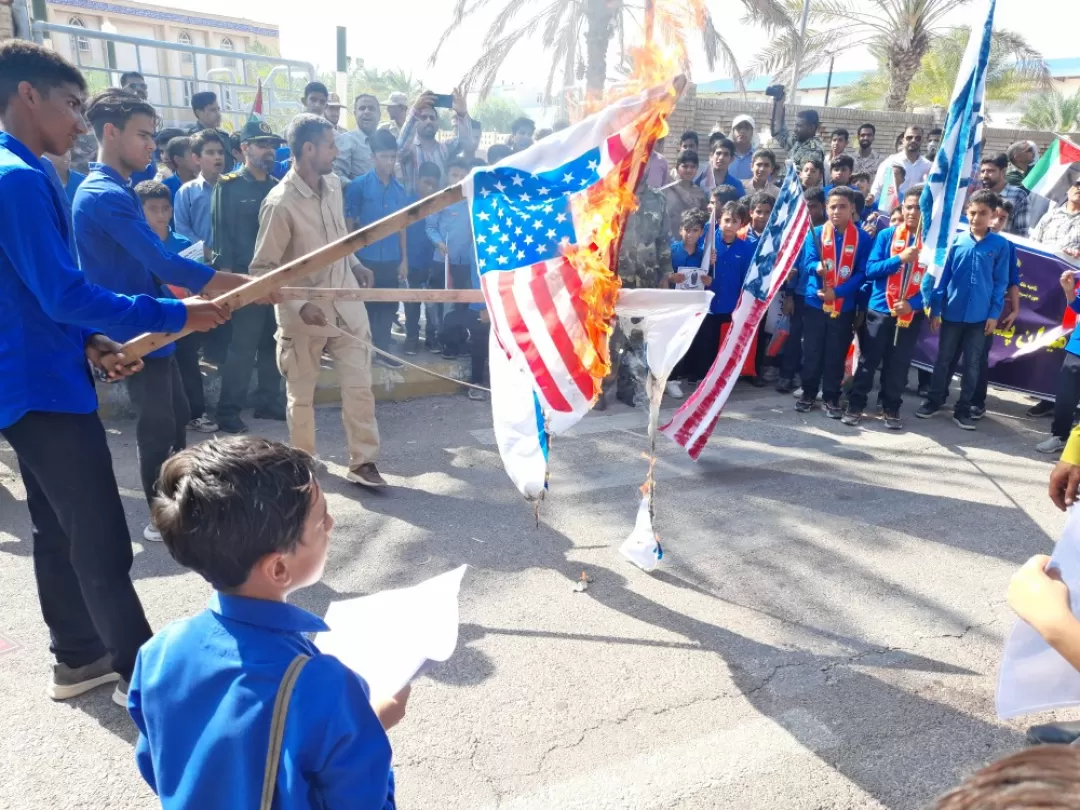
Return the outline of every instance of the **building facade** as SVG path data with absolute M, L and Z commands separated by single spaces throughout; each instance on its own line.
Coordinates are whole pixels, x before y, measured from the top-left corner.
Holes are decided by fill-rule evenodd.
M 167 47 L 153 47 L 53 31 L 50 35 L 53 48 L 80 66 L 94 90 L 118 84 L 121 72 L 138 70 L 146 77 L 150 101 L 158 107 L 167 123 L 180 124 L 194 120 L 190 109 L 191 95 L 202 90 L 217 92 L 223 111 L 240 113 L 239 87 L 255 84 L 255 76 L 246 77 L 244 61 L 227 56 L 185 52 Z M 127 0 L 65 0 L 58 2 L 46 0 L 46 19 L 48 23 L 102 32 L 121 37 L 136 37 L 170 44 L 196 46 L 226 52 L 259 53 L 271 57 L 279 54 L 279 32 L 276 25 L 223 15 L 193 13 Z

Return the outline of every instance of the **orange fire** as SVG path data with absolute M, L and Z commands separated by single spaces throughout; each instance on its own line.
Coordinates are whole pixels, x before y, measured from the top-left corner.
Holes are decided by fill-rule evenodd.
M 685 83 L 682 79 L 673 80 L 685 61 L 685 54 L 676 48 L 648 44 L 630 50 L 633 72 L 629 80 L 609 89 L 595 107 L 599 110 L 621 98 L 640 93 L 648 89 L 668 84 L 671 90 L 657 102 L 653 111 L 644 121 L 627 172 L 610 172 L 602 182 L 590 189 L 586 198 L 576 200 L 573 213 L 576 223 L 586 226 L 588 235 L 576 245 L 567 247 L 564 254 L 584 280 L 580 295 L 588 314 L 585 324 L 586 345 L 579 347 L 579 353 L 594 382 L 594 398 L 600 395 L 600 383 L 610 371 L 609 337 L 612 332 L 616 300 L 622 283 L 616 271 L 621 239 L 626 220 L 639 205 L 635 193 L 657 140 L 668 133 L 667 120 Z

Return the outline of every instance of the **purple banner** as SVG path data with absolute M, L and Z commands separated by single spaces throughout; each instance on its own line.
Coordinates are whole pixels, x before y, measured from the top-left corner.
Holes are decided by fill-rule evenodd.
M 1027 239 L 1007 235 L 1016 247 L 1020 279 L 1020 314 L 1011 328 L 995 332 L 990 355 L 989 381 L 991 385 L 1030 393 L 1046 399 L 1054 400 L 1068 334 L 1062 327 L 1062 320 L 1066 307 L 1065 297 L 1059 279 L 1066 270 L 1080 271 L 1080 266 L 1067 257 L 1045 250 L 1044 246 Z M 923 368 L 932 368 L 937 356 L 938 337 L 925 325 L 914 355 L 914 364 Z

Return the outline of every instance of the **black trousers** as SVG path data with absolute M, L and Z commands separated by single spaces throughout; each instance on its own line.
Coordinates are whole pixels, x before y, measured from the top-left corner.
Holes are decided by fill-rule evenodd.
M 284 411 L 285 405 L 281 382 L 282 378 L 277 363 L 275 333 L 277 326 L 273 306 L 252 304 L 237 310 L 231 318 L 232 336 L 225 362 L 221 369 L 221 391 L 217 408 L 217 418 L 237 417 L 245 405 L 253 368 L 257 372 L 257 388 L 251 404 L 256 411 Z
M 144 369 L 127 380 L 129 395 L 136 412 L 136 437 L 142 486 L 148 503 L 152 502 L 162 464 L 173 454 L 186 446 L 186 426 L 190 416 L 177 362 L 173 356 L 144 358 Z
M 854 336 L 855 310 L 844 312 L 833 318 L 817 307 L 806 306 L 804 310 L 803 354 L 801 379 L 803 391 L 802 400 L 813 401 L 820 391 L 826 403 L 839 404 L 846 357 Z
M 933 407 L 942 407 L 948 395 L 948 389 L 951 377 L 962 354 L 961 371 L 961 391 L 953 410 L 956 416 L 969 415 L 979 376 L 985 342 L 985 322 L 971 323 L 952 322 L 943 320 L 940 327 L 938 355 L 935 365 L 931 387 L 927 400 Z
M 868 396 L 872 389 L 876 372 L 881 366 L 881 403 L 887 413 L 898 413 L 902 403 L 902 396 L 908 377 L 910 364 L 925 316 L 923 312 L 915 312 L 911 324 L 903 329 L 896 326 L 897 319 L 890 315 L 869 310 L 866 314 L 864 326 L 860 331 L 860 357 L 849 399 L 850 408 L 854 411 L 862 411 L 866 408 Z
M 129 681 L 138 649 L 152 634 L 129 574 L 133 558 L 130 537 L 103 426 L 96 414 L 71 414 L 31 412 L 0 432 L 17 454 L 32 523 L 33 561 L 39 601 L 51 638 L 50 648 L 58 661 L 71 667 L 84 666 L 111 652 L 114 669 Z
M 180 338 L 176 343 L 175 358 L 178 366 L 190 414 L 190 419 L 198 418 L 205 413 L 205 401 L 203 383 L 199 357 L 200 350 L 204 347 L 204 333 L 193 333 Z
M 790 318 L 790 331 L 782 351 L 780 370 L 780 377 L 786 380 L 791 380 L 801 370 L 803 355 L 804 323 L 804 314 L 807 306 L 804 295 L 791 293 L 793 301 L 793 312 Z
M 391 344 L 391 327 L 396 317 L 399 302 L 370 302 L 366 304 L 372 337 L 372 342 L 377 348 L 389 352 Z M 362 260 L 364 265 L 373 271 L 374 279 L 374 287 L 379 288 L 398 288 L 400 284 L 398 276 L 399 262 L 378 262 Z
M 1080 402 L 1080 357 L 1067 351 L 1059 375 L 1059 379 L 1055 402 L 1053 421 L 1051 431 L 1054 436 L 1067 440 L 1072 428 L 1075 411 Z
M 706 376 L 717 356 L 720 342 L 723 324 L 731 323 L 732 318 L 731 314 L 723 314 L 707 313 L 689 348 L 676 365 L 669 377 L 672 381 L 683 379 L 694 382 L 701 380 Z
M 462 351 L 468 343 L 471 360 L 471 371 L 470 382 L 479 385 L 486 384 L 488 368 L 488 346 L 490 324 L 480 320 L 480 312 L 465 305 L 448 313 L 443 320 L 439 338 L 444 346 L 453 351 Z
M 988 389 L 989 356 L 993 343 L 994 336 L 992 335 L 985 338 L 979 373 L 979 377 L 972 400 L 971 406 L 985 409 L 985 405 Z

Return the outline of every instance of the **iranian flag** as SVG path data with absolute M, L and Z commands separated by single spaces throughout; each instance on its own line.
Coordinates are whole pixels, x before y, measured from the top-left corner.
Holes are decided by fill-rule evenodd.
M 1080 162 L 1080 146 L 1057 136 L 1023 181 L 1023 186 L 1030 192 L 1050 198 L 1055 188 L 1069 170 L 1073 163 Z
M 263 104 L 262 81 L 259 77 L 257 84 L 257 91 L 253 103 L 252 109 L 249 118 L 249 122 L 254 121 L 258 122 L 264 120 L 263 115 Z

